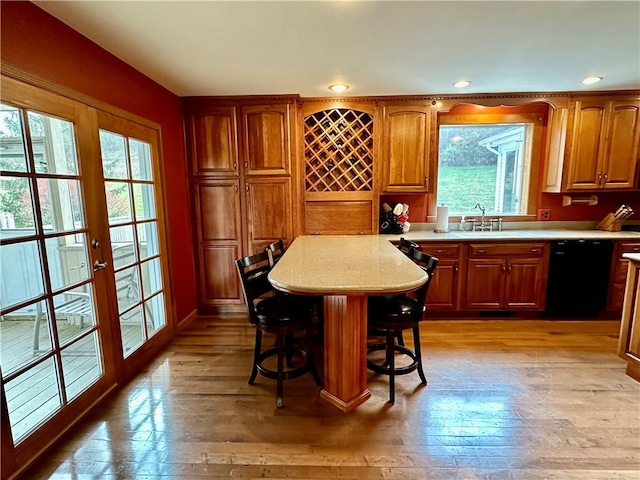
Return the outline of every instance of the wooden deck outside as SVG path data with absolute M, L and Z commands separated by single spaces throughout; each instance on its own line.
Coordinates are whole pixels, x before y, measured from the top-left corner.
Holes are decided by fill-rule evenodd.
M 57 383 L 56 366 L 52 358 L 44 361 L 34 368 L 10 381 L 6 385 L 5 390 L 13 432 L 19 439 L 60 407 L 62 401 Z M 22 316 L 17 318 L 6 318 L 0 321 L 0 355 L 4 376 L 25 364 L 38 360 L 51 350 L 51 337 L 45 321 L 38 331 L 38 339 L 34 339 L 34 320 L 32 316 Z M 63 380 L 68 401 L 72 399 L 86 389 L 103 372 L 97 355 L 96 334 L 92 333 L 64 349 L 62 355 Z M 68 341 L 89 330 L 77 324 L 59 320 L 57 325 L 59 338 L 63 341 Z M 123 325 L 122 330 L 125 349 L 130 349 L 141 343 L 141 326 Z
M 343 413 L 321 399 L 310 375 L 285 382 L 283 409 L 275 408 L 275 382 L 259 376 L 254 386 L 248 386 L 254 331 L 245 319 L 199 317 L 133 381 L 108 399 L 25 474 L 24 478 L 54 479 L 75 478 L 197 479 L 227 477 L 246 479 L 407 479 L 638 480 L 640 473 L 640 384 L 624 374 L 626 364 L 615 355 L 619 321 L 447 320 L 425 322 L 421 331 L 428 385 L 422 388 L 416 373 L 396 378 L 396 404 L 389 406 L 387 378 L 370 373 L 368 379 L 372 398 L 350 413 Z

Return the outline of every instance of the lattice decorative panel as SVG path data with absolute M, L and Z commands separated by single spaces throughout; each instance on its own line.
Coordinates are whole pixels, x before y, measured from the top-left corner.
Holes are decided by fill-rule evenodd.
M 305 140 L 305 187 L 308 192 L 354 191 L 371 191 L 373 187 L 373 118 L 369 113 L 346 109 L 332 109 L 316 113 L 305 118 L 304 136 Z

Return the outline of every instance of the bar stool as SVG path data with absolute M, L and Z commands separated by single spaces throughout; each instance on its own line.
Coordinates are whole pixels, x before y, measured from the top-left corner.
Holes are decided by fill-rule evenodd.
M 370 334 L 378 337 L 382 333 L 385 337 L 385 343 L 375 343 L 368 346 L 367 351 L 367 367 L 374 372 L 389 376 L 389 402 L 393 404 L 395 400 L 395 376 L 407 374 L 417 370 L 422 384 L 428 384 L 423 369 L 421 351 L 419 327 L 425 308 L 425 302 L 429 286 L 439 259 L 416 249 L 412 249 L 411 256 L 415 263 L 427 273 L 428 279 L 420 288 L 407 294 L 392 296 L 369 297 L 368 302 L 368 325 Z M 414 346 L 412 350 L 401 343 L 395 343 L 395 338 L 400 338 L 403 331 L 409 329 L 413 331 Z M 407 356 L 412 361 L 407 365 L 396 367 L 395 356 L 396 352 Z M 376 363 L 368 355 L 378 351 L 385 351 L 384 363 Z
M 323 296 L 317 296 L 310 299 L 316 307 L 316 314 L 313 318 L 313 327 L 317 334 L 316 336 L 322 344 L 323 335 Z M 269 256 L 271 267 L 275 266 L 285 252 L 286 249 L 282 238 L 268 245 L 265 249 Z M 288 294 L 280 291 L 276 291 L 276 295 L 288 295 Z
M 268 252 L 263 252 L 236 260 L 236 266 L 241 282 L 250 322 L 256 326 L 256 332 L 252 370 L 248 383 L 253 384 L 258 374 L 277 381 L 276 406 L 283 407 L 283 381 L 298 377 L 310 371 L 317 385 L 322 386 L 322 382 L 316 368 L 313 352 L 313 340 L 311 332 L 311 320 L 313 309 L 313 298 L 294 295 L 276 295 L 267 277 L 271 268 Z M 263 332 L 276 335 L 275 347 L 262 351 L 262 338 Z M 304 331 L 304 345 L 292 342 L 293 334 Z M 265 366 L 265 361 L 273 357 L 277 357 L 277 371 Z M 299 366 L 293 368 L 291 359 L 295 357 L 303 358 L 304 362 Z
M 269 255 L 270 263 L 272 267 L 276 264 L 285 252 L 285 248 L 283 240 L 278 240 L 266 246 L 265 250 Z
M 403 237 L 401 237 L 398 244 L 397 248 L 405 254 L 406 256 L 411 257 L 411 251 L 412 249 L 421 250 L 421 249 L 420 245 L 416 243 L 406 239 Z

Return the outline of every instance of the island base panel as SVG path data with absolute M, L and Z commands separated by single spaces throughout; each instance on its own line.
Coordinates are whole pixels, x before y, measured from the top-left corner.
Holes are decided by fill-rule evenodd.
M 341 295 L 330 295 L 324 297 L 324 389 L 321 396 L 337 407 L 345 411 L 349 411 L 365 401 L 371 396 L 367 388 L 366 365 L 367 330 L 367 297 L 362 295 L 357 296 Z
M 354 398 L 349 402 L 345 402 L 323 389 L 320 393 L 320 397 L 324 399 L 339 409 L 345 412 L 349 412 L 370 398 L 371 394 L 369 390 L 365 389 L 361 394 Z

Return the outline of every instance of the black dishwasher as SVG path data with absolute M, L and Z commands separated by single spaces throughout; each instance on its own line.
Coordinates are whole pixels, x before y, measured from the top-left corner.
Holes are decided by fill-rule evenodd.
M 613 247 L 613 241 L 605 240 L 582 240 L 567 240 L 551 242 L 545 316 L 550 317 L 570 317 L 597 318 L 598 312 L 606 308 L 607 295 Z

